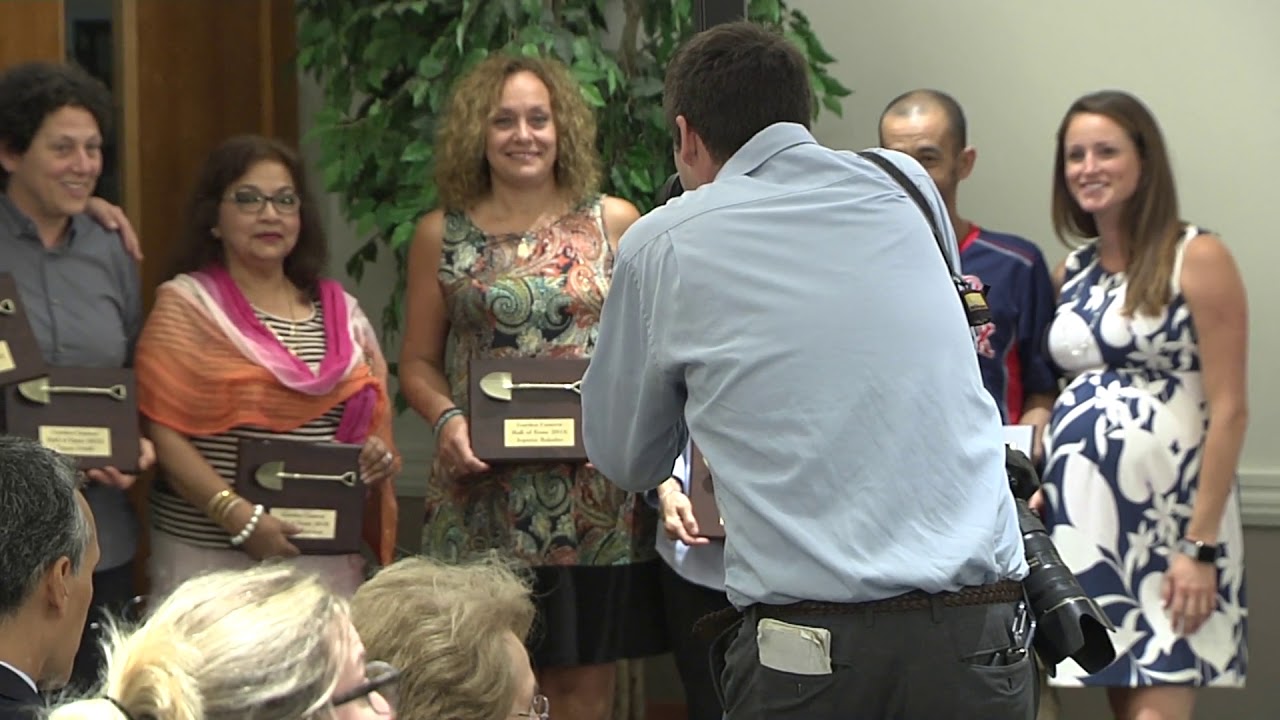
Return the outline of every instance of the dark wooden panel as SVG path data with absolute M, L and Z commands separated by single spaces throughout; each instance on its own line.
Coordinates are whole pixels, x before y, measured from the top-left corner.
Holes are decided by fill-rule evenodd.
M 65 58 L 64 7 L 63 0 L 0 0 L 0 70 L 24 61 L 37 60 L 59 61 Z
M 120 141 L 125 210 L 141 235 L 146 259 L 141 268 L 145 306 L 151 307 L 155 288 L 169 271 L 170 249 L 179 241 L 186 201 L 202 162 L 216 145 L 234 134 L 250 132 L 279 137 L 296 145 L 298 132 L 296 78 L 293 71 L 295 25 L 292 0 L 115 0 L 116 100 L 121 109 Z M 146 522 L 149 472 L 131 489 L 131 498 Z M 145 563 L 149 547 L 144 533 L 134 573 L 140 590 L 147 587 Z
M 239 133 L 260 133 L 297 143 L 297 86 L 292 69 L 294 24 L 292 1 L 283 0 L 120 0 L 121 47 L 125 114 L 125 204 L 142 234 L 146 256 L 142 275 L 149 303 L 154 286 L 165 276 L 170 260 L 170 249 L 180 236 L 186 200 L 200 167 L 209 152 L 226 138 Z

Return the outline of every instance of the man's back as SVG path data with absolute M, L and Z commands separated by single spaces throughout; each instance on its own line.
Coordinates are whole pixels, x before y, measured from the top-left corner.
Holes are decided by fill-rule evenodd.
M 734 604 L 783 603 L 801 599 L 852 602 L 880 599 L 912 590 L 941 591 L 1021 576 L 1024 567 L 1012 503 L 1004 478 L 999 416 L 983 385 L 958 299 L 924 216 L 893 180 L 862 158 L 822 148 L 800 125 L 778 124 L 761 132 L 729 161 L 715 180 L 636 223 L 623 241 L 620 262 L 632 265 L 650 327 L 653 362 L 688 388 L 685 416 L 690 430 L 715 471 L 726 532 L 727 587 Z M 896 153 L 894 159 L 917 180 L 948 225 L 928 176 L 914 161 Z

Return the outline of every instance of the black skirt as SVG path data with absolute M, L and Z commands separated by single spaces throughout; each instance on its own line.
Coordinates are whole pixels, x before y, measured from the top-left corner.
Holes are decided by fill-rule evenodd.
M 661 559 L 624 565 L 608 566 L 536 566 L 533 597 L 537 610 L 537 617 L 528 643 L 534 667 L 582 666 L 657 655 L 668 652 L 660 577 Z

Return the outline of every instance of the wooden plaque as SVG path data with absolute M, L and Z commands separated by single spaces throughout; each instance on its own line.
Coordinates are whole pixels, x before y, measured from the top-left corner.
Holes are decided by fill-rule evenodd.
M 588 360 L 584 358 L 477 358 L 470 362 L 469 419 L 472 448 L 476 456 L 487 463 L 548 461 L 585 462 L 587 458 L 582 439 L 582 413 L 579 393 L 565 387 L 543 388 L 527 388 L 529 384 L 568 386 L 580 381 L 587 368 Z M 505 373 L 509 376 L 509 400 L 494 398 L 495 379 Z
M 0 273 L 0 385 L 6 385 L 44 376 L 49 372 L 28 319 L 14 278 L 8 273 Z
M 111 466 L 126 474 L 137 474 L 141 450 L 135 379 L 132 370 L 123 368 L 54 368 L 49 369 L 48 375 L 4 387 L 4 412 L 5 426 L 8 433 L 36 439 L 44 445 L 75 459 L 81 470 Z
M 359 473 L 360 445 L 276 440 L 254 440 L 240 439 L 235 491 L 252 504 L 260 504 L 273 516 L 301 527 L 304 532 L 289 539 L 303 554 L 352 554 L 361 551 L 366 489 Z
M 691 455 L 690 464 L 689 495 L 694 517 L 699 526 L 700 536 L 722 540 L 725 536 L 724 524 L 716 500 L 712 471 L 708 463 L 696 445 L 691 442 Z

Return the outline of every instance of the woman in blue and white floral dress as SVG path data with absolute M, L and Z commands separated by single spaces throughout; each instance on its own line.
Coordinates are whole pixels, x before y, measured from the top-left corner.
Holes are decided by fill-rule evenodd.
M 1048 337 L 1049 352 L 1069 382 L 1055 403 L 1048 431 L 1044 500 L 1046 526 L 1065 561 L 1115 624 L 1116 662 L 1090 676 L 1070 660 L 1061 665 L 1052 684 L 1106 686 L 1116 718 L 1191 718 L 1196 686 L 1242 687 L 1247 665 L 1245 634 L 1247 620 L 1241 523 L 1235 473 L 1245 428 L 1246 305 L 1242 282 L 1229 252 L 1218 237 L 1179 221 L 1171 168 L 1156 121 L 1136 98 L 1111 90 L 1085 96 L 1072 105 L 1059 130 L 1053 218 L 1059 235 L 1095 239 L 1071 253 L 1054 278 L 1060 285 L 1059 306 Z

